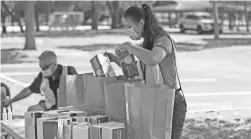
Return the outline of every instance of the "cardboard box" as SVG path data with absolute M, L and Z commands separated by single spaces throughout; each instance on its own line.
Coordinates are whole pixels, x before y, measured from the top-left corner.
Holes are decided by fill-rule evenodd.
M 60 139 L 71 139 L 72 133 L 72 122 L 71 118 L 62 118 L 58 119 L 48 119 L 44 121 L 43 122 L 43 139 L 55 139 L 53 138 Z
M 43 122 L 43 133 L 44 139 L 58 139 L 58 133 L 60 130 L 63 131 L 61 130 L 63 129 L 58 129 L 59 125 L 58 127 L 58 119 L 54 119 L 52 120 L 47 120 Z
M 88 113 L 84 111 L 79 111 L 75 110 L 73 111 L 63 112 L 64 115 L 64 113 L 69 115 L 70 117 L 83 116 L 87 116 L 88 114 Z
M 37 139 L 37 120 L 39 117 L 40 119 L 43 113 L 42 111 L 33 111 L 31 112 L 26 112 L 25 115 L 25 138 L 28 139 Z
M 91 126 L 91 139 L 125 139 L 125 128 L 124 123 L 122 123 L 111 121 L 113 122 L 110 122 L 94 125 Z
M 54 120 L 52 119 L 56 120 L 58 118 L 54 117 L 56 118 L 51 118 L 45 117 L 43 118 L 38 118 L 37 121 L 37 139 L 44 139 L 43 132 L 43 122 L 47 120 Z
M 108 123 L 103 127 L 102 128 L 102 139 L 125 139 L 126 134 L 125 131 L 125 127 L 124 123 L 114 122 L 110 122 Z
M 86 122 L 81 122 L 83 123 L 73 123 L 72 132 L 72 139 L 87 139 L 91 138 L 88 136 L 90 135 L 89 132 L 90 124 Z
M 137 67 L 137 64 L 133 54 L 129 54 L 129 51 L 126 49 L 121 49 L 123 50 L 118 50 L 116 51 L 116 55 L 119 57 L 120 63 L 123 73 L 125 77 L 125 78 L 130 79 L 132 78 L 133 80 L 134 77 L 139 75 Z
M 98 125 L 92 125 L 90 129 L 90 139 L 102 139 L 102 127 L 104 127 L 100 124 L 96 124 Z
M 87 116 L 74 116 L 76 117 L 72 117 L 72 121 L 77 123 L 88 122 L 89 124 L 89 117 Z
M 103 123 L 108 122 L 108 116 L 100 115 L 95 115 L 93 116 L 89 116 L 89 121 L 88 122 L 92 125 Z
M 42 117 L 59 117 L 57 118 L 64 117 L 68 117 L 79 116 L 83 116 L 88 114 L 87 112 L 75 110 L 54 110 L 52 111 L 48 111 L 43 113 Z
M 63 119 L 58 119 L 58 139 L 71 139 L 72 133 L 72 119 L 70 118 L 61 118 Z
M 42 117 L 46 118 L 47 116 L 47 118 L 54 117 L 58 117 L 61 113 L 61 116 L 66 116 L 68 115 L 62 112 L 67 112 L 70 110 L 52 110 L 50 111 L 43 112 Z
M 95 74 L 98 77 L 114 77 L 116 76 L 113 68 L 108 57 L 103 54 L 99 54 L 95 56 L 90 60 L 90 62 L 91 64 Z

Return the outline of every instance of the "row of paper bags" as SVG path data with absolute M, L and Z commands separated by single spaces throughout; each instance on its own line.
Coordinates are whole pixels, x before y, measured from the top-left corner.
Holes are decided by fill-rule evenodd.
M 90 108 L 104 110 L 106 115 L 113 121 L 124 122 L 127 128 L 127 135 L 129 139 L 171 139 L 172 116 L 173 112 L 174 94 L 174 90 L 170 89 L 166 86 L 162 84 L 149 85 L 143 84 L 138 80 L 126 80 L 122 77 L 96 77 L 91 74 L 79 74 L 77 75 L 61 75 L 61 78 L 58 96 L 58 107 L 86 105 Z

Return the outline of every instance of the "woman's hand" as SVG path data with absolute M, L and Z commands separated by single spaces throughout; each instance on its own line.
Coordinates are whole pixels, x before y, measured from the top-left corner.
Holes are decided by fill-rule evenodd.
M 119 66 L 120 66 L 120 62 L 117 56 L 111 53 L 107 52 L 106 53 L 105 51 L 104 56 L 107 56 L 109 58 L 110 62 L 114 62 L 115 63 Z
M 130 42 L 124 42 L 123 44 L 119 45 L 120 46 L 116 48 L 116 52 L 117 51 L 124 49 L 126 49 L 130 52 L 128 53 L 132 53 L 132 49 L 131 48 L 135 46 Z
M 114 54 L 107 52 L 106 53 L 105 51 L 104 56 L 107 56 L 111 62 L 114 62 L 116 57 Z
M 116 62 L 117 58 L 114 54 L 107 52 L 106 53 L 105 51 L 104 56 L 107 56 L 109 58 L 110 62 Z

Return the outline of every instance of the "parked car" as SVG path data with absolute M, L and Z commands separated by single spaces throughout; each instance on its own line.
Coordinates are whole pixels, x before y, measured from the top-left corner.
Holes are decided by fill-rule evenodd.
M 192 12 L 194 13 L 189 13 L 184 16 L 184 17 L 179 20 L 179 26 L 182 33 L 183 33 L 187 30 L 195 30 L 200 34 L 204 33 L 205 32 L 213 32 L 214 30 L 214 20 L 210 13 L 204 12 Z M 222 33 L 222 23 L 219 23 L 219 32 Z

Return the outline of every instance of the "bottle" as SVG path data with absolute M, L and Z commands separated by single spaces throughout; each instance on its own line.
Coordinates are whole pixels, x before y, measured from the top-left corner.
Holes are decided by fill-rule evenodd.
M 12 111 L 10 106 L 8 106 L 7 110 L 8 108 L 8 115 L 7 113 L 8 117 L 8 120 L 12 120 L 13 116 Z
M 7 117 L 6 108 L 3 108 L 3 114 L 2 112 L 3 121 L 7 121 Z
M 7 139 L 13 139 L 13 137 L 9 135 L 7 135 Z
M 10 104 L 7 108 L 8 112 L 7 111 L 8 120 L 12 120 L 13 118 L 12 110 L 11 109 Z M 9 101 L 10 97 L 9 96 L 6 97 Z

